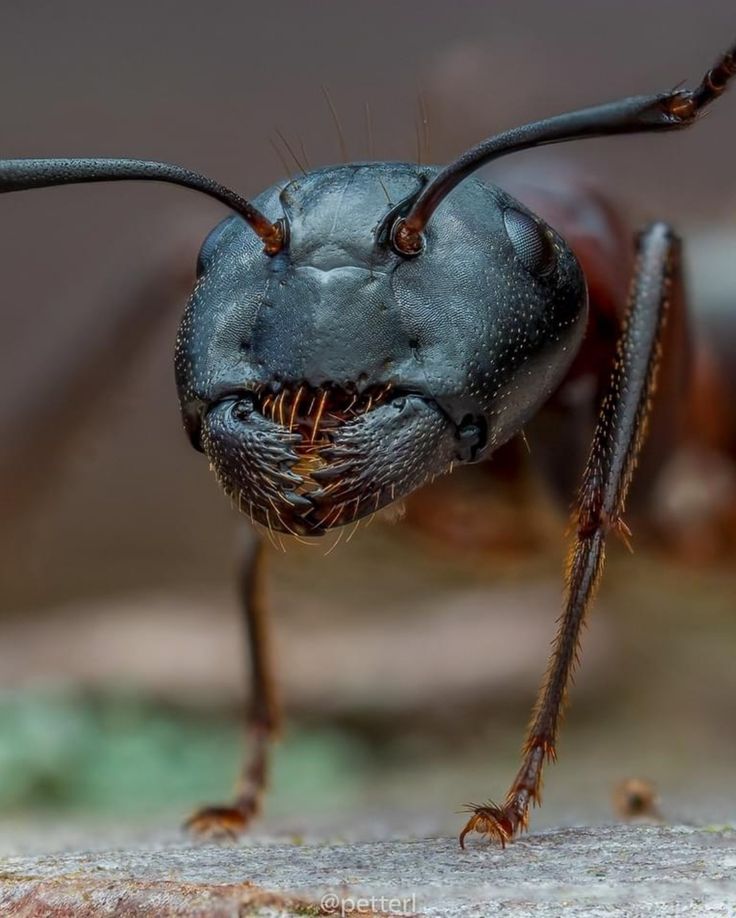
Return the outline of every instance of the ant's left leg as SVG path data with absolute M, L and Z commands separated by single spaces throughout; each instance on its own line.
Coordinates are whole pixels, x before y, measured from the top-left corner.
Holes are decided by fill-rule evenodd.
M 194 813 L 185 826 L 196 835 L 234 838 L 246 830 L 260 811 L 263 794 L 266 788 L 271 745 L 278 731 L 279 713 L 272 681 L 266 626 L 266 614 L 263 585 L 265 548 L 259 538 L 245 560 L 241 574 L 242 605 L 246 620 L 251 664 L 252 696 L 249 723 L 253 747 L 243 768 L 233 802 L 225 805 L 205 806 Z
M 669 227 L 658 222 L 645 230 L 639 239 L 636 264 L 624 326 L 618 343 L 616 362 L 600 412 L 572 521 L 575 534 L 568 561 L 564 605 L 549 664 L 524 744 L 522 764 L 503 804 L 470 805 L 471 815 L 459 838 L 462 846 L 468 833 L 477 830 L 504 845 L 527 826 L 529 805 L 540 803 L 543 766 L 546 760 L 554 761 L 556 737 L 570 677 L 578 656 L 581 626 L 597 589 L 604 563 L 606 535 L 612 530 L 626 541 L 630 533 L 622 517 L 627 494 L 647 426 L 651 400 L 655 389 L 663 332 L 671 301 L 681 296 L 682 281 L 680 241 Z

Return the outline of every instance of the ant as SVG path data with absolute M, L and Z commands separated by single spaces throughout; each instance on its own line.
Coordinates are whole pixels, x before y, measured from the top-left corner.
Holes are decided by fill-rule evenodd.
M 251 202 L 208 178 L 172 164 L 128 159 L 21 159 L 0 161 L 0 193 L 84 182 L 144 180 L 174 183 L 208 194 L 235 212 L 210 232 L 199 253 L 196 284 L 181 321 L 174 354 L 183 425 L 193 446 L 205 454 L 222 488 L 256 525 L 298 537 L 320 535 L 372 514 L 459 465 L 482 462 L 517 434 L 584 365 L 593 366 L 600 384 L 596 400 L 598 419 L 575 505 L 563 609 L 550 661 L 528 730 L 521 765 L 503 802 L 472 805 L 459 843 L 475 830 L 504 845 L 527 827 L 530 804 L 539 804 L 543 764 L 554 760 L 559 723 L 578 652 L 580 631 L 603 572 L 606 539 L 610 532 L 627 542 L 632 534 L 623 518 L 627 495 L 647 429 L 661 361 L 685 320 L 680 240 L 670 226 L 656 221 L 638 236 L 628 303 L 615 319 L 618 335 L 612 371 L 596 358 L 607 305 L 567 239 L 505 191 L 472 177 L 476 170 L 499 157 L 542 145 L 600 136 L 676 130 L 692 126 L 736 74 L 736 44 L 723 54 L 695 88 L 639 96 L 559 115 L 511 129 L 477 144 L 443 169 L 403 162 L 364 162 L 324 168 L 276 184 Z M 258 811 L 267 773 L 269 746 L 278 722 L 267 656 L 262 586 L 263 552 L 261 541 L 243 565 L 243 590 L 252 659 L 254 755 L 233 805 L 200 809 L 188 823 L 195 832 L 238 834 Z

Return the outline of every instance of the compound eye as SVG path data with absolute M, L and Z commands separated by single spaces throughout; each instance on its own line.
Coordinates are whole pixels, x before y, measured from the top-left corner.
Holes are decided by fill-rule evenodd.
M 200 249 L 197 260 L 196 275 L 199 278 L 206 269 L 219 242 L 225 231 L 232 222 L 238 220 L 238 217 L 232 216 L 220 222 L 208 235 L 205 239 Z
M 504 222 L 507 234 L 515 250 L 517 256 L 527 270 L 535 276 L 543 276 L 551 271 L 555 262 L 554 250 L 547 232 L 532 216 L 515 209 L 507 209 L 504 213 Z

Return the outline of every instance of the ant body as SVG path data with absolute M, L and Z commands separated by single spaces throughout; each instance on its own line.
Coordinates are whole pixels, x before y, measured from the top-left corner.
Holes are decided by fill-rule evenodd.
M 207 178 L 171 164 L 127 159 L 29 159 L 0 161 L 0 193 L 82 182 L 149 180 L 177 183 L 215 197 L 236 213 L 214 229 L 200 250 L 196 285 L 181 322 L 174 358 L 183 424 L 194 447 L 205 453 L 223 489 L 256 524 L 297 536 L 316 536 L 376 512 L 459 464 L 481 462 L 514 436 L 596 352 L 595 328 L 604 300 L 588 293 L 585 268 L 567 239 L 503 190 L 472 178 L 476 169 L 504 155 L 542 145 L 597 136 L 675 130 L 692 125 L 736 73 L 736 45 L 719 59 L 695 89 L 629 98 L 514 128 L 480 143 L 443 169 L 409 163 L 368 162 L 325 168 L 273 186 L 251 202 Z M 623 510 L 647 426 L 661 357 L 684 318 L 679 238 L 669 226 L 657 222 L 641 232 L 626 313 L 615 318 L 620 329 L 613 370 L 596 367 L 599 380 L 598 419 L 575 508 L 563 610 L 550 662 L 526 738 L 521 766 L 502 804 L 473 805 L 459 841 L 476 830 L 504 844 L 527 826 L 529 805 L 539 802 L 543 765 L 555 757 L 555 742 L 583 622 L 602 574 L 607 534 L 630 538 Z M 264 643 L 260 545 L 245 564 L 244 593 L 253 667 L 255 753 L 233 805 L 201 809 L 188 823 L 195 831 L 239 833 L 257 811 L 266 778 L 269 743 L 278 723 Z

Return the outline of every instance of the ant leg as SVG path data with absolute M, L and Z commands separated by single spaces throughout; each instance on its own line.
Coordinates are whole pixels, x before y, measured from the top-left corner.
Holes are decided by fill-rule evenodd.
M 254 747 L 240 774 L 235 798 L 230 805 L 206 806 L 196 811 L 185 824 L 187 829 L 200 836 L 237 837 L 260 812 L 262 799 L 267 783 L 271 744 L 278 731 L 280 716 L 272 681 L 266 622 L 266 609 L 264 599 L 264 546 L 260 538 L 246 558 L 242 568 L 240 585 L 243 609 L 246 621 L 249 652 L 251 663 L 252 699 L 248 725 Z
M 570 678 L 579 656 L 579 638 L 585 615 L 594 597 L 604 565 L 606 535 L 612 530 L 627 543 L 630 533 L 623 519 L 626 497 L 648 423 L 651 401 L 655 389 L 663 332 L 671 300 L 678 295 L 682 283 L 680 241 L 664 223 L 655 223 L 645 230 L 638 242 L 638 256 L 622 333 L 618 342 L 615 366 L 601 408 L 573 516 L 572 524 L 575 534 L 568 559 L 564 605 L 547 670 L 531 720 L 523 750 L 523 761 L 503 804 L 470 805 L 471 816 L 460 835 L 461 846 L 469 832 L 477 831 L 504 844 L 527 827 L 529 805 L 541 803 L 542 770 L 546 760 L 554 761 L 557 732 Z

